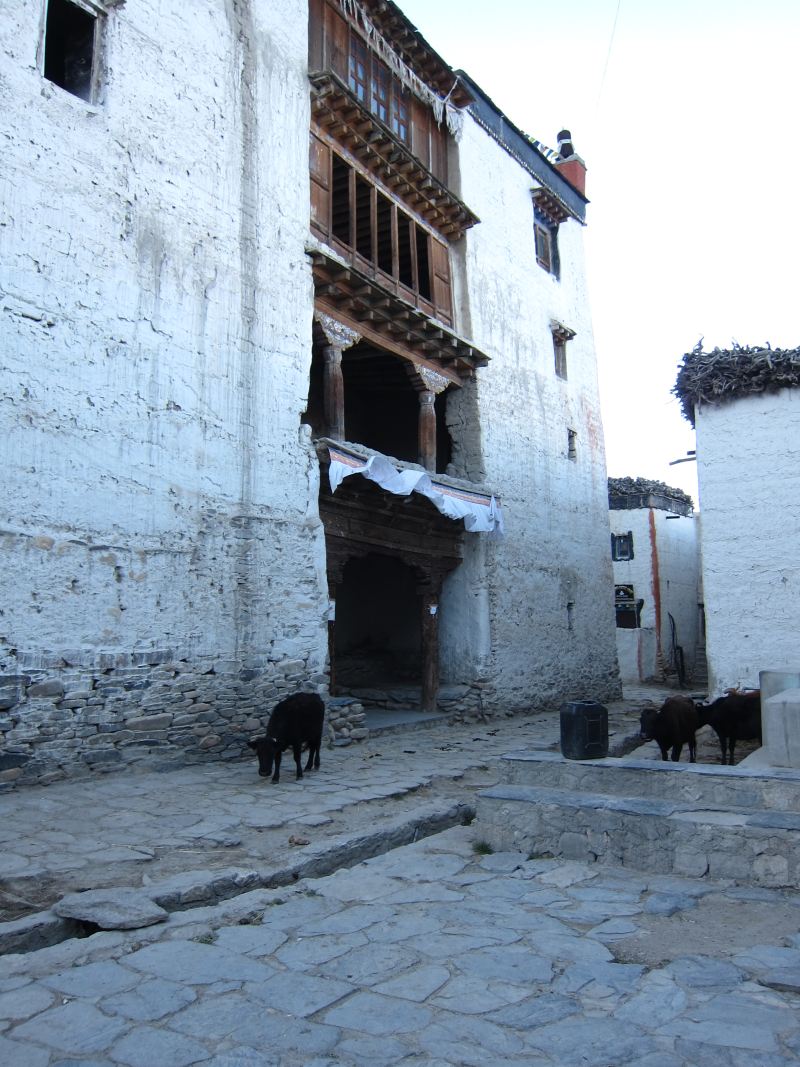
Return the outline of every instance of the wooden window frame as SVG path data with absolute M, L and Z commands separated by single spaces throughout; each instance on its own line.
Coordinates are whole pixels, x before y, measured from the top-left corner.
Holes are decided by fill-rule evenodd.
M 545 227 L 537 222 L 534 227 L 536 258 L 538 265 L 544 269 L 549 273 L 552 273 L 552 236 L 549 230 Z
M 556 376 L 564 381 L 568 380 L 567 345 L 575 336 L 575 332 L 558 322 L 552 320 L 551 325 L 554 353 L 554 367 Z

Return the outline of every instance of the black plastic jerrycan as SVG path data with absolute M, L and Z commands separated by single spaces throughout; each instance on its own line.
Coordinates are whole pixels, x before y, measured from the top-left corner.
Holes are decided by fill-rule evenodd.
M 562 754 L 566 759 L 583 760 L 601 758 L 608 756 L 608 713 L 606 707 L 596 702 L 587 700 L 563 703 L 560 710 L 560 745 Z

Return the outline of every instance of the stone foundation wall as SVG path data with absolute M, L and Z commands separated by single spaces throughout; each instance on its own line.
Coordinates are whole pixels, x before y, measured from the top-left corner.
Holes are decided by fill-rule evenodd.
M 115 666 L 75 667 L 0 676 L 0 791 L 17 785 L 46 784 L 66 777 L 75 778 L 92 772 L 122 769 L 144 760 L 151 769 L 163 769 L 201 760 L 251 758 L 245 742 L 264 732 L 269 715 L 276 702 L 298 689 L 314 687 L 323 691 L 328 679 L 324 674 L 311 674 L 308 659 L 272 661 L 257 668 L 244 668 L 232 662 L 198 663 L 172 659 L 168 653 L 114 656 Z

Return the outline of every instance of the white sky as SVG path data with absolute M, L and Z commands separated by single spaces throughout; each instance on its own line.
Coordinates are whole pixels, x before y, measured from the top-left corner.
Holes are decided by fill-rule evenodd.
M 800 0 L 494 0 L 398 0 L 403 11 L 451 67 L 465 69 L 518 127 L 554 148 L 559 129 L 570 128 L 577 151 L 587 162 L 588 226 L 585 235 L 609 474 L 653 477 L 697 495 L 695 464 L 668 465 L 694 447 L 694 433 L 670 393 L 682 355 L 704 336 L 706 348 L 769 342 L 776 348 L 800 345 L 798 284 L 800 244 L 797 191 L 800 180 Z

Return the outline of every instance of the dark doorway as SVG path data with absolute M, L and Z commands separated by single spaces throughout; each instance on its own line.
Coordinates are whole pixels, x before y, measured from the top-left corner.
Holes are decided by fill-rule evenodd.
M 349 560 L 343 569 L 343 581 L 337 590 L 335 654 L 337 687 L 339 691 L 355 688 L 381 688 L 421 684 L 421 660 L 420 597 L 417 591 L 415 574 L 411 567 L 390 556 L 372 554 Z

